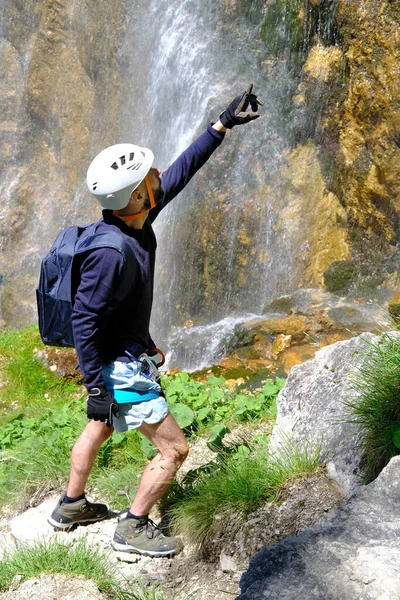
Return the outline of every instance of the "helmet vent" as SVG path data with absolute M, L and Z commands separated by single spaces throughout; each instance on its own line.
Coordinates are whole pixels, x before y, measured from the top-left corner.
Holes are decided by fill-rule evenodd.
M 137 162 L 127 167 L 127 170 L 137 170 L 141 167 L 143 163 L 141 162 Z
M 97 182 L 96 182 L 92 184 L 93 191 L 95 191 L 97 188 Z
M 129 156 L 129 161 L 131 162 L 133 160 L 134 156 L 134 152 L 131 152 Z
M 121 165 L 124 165 L 126 163 L 126 159 L 125 156 L 122 156 L 120 157 Z
M 115 161 L 111 166 L 112 169 L 117 170 L 119 168 L 117 163 Z

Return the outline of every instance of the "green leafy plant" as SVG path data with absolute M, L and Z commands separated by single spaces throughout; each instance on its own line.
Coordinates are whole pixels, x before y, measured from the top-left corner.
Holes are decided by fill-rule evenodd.
M 360 426 L 360 437 L 363 454 L 362 466 L 364 482 L 371 482 L 386 465 L 393 456 L 400 454 L 400 335 L 388 333 L 382 335 L 378 341 L 368 342 L 358 368 L 353 374 L 352 383 L 355 393 L 347 402 L 351 416 L 348 420 Z
M 0 505 L 23 505 L 27 497 L 37 490 L 63 489 L 69 474 L 71 449 L 86 423 L 84 396 L 75 382 L 66 382 L 58 375 L 53 373 L 36 359 L 34 350 L 43 348 L 36 328 L 33 327 L 0 335 L 0 352 L 4 358 L 1 364 L 2 380 L 7 383 L 0 388 L 2 401 L 8 408 L 2 411 L 3 418 L 0 424 Z M 229 390 L 224 377 L 210 376 L 204 384 L 186 373 L 163 377 L 163 384 L 170 410 L 189 438 L 193 433 L 207 436 L 211 445 L 228 454 L 222 440 L 228 429 L 242 421 L 274 418 L 276 397 L 284 382 L 280 379 L 269 380 L 256 392 Z M 147 461 L 157 453 L 157 449 L 140 434 L 135 431 L 115 434 L 100 447 L 91 480 L 99 492 L 117 508 L 124 508 L 125 499 L 116 495 L 126 485 L 133 494 Z
M 210 434 L 210 438 L 208 442 L 208 446 L 211 450 L 218 451 L 224 449 L 223 438 L 226 434 L 230 432 L 229 428 L 219 424 L 214 426 L 211 430 Z
M 0 450 L 9 449 L 24 442 L 30 442 L 37 437 L 46 437 L 49 445 L 59 442 L 62 439 L 64 446 L 72 446 L 76 438 L 76 427 L 82 426 L 85 422 L 83 411 L 76 410 L 77 402 L 70 402 L 54 410 L 48 410 L 43 414 L 38 417 L 25 417 L 24 413 L 20 413 L 10 421 L 0 428 Z
M 195 380 L 186 373 L 181 373 L 163 378 L 163 388 L 171 411 L 177 420 L 181 427 L 188 429 L 192 426 L 210 428 L 214 424 L 222 422 L 232 424 L 236 422 L 252 420 L 262 417 L 268 417 L 273 418 L 274 402 L 284 383 L 284 379 L 267 380 L 261 389 L 255 394 L 233 391 L 226 386 L 226 379 L 223 377 L 209 376 L 206 383 L 201 383 Z
M 76 399 L 56 409 L 47 409 L 46 413 L 34 418 L 25 416 L 20 412 L 14 419 L 0 427 L 0 504 L 23 504 L 27 495 L 42 487 L 49 489 L 58 488 L 65 484 L 69 473 L 71 449 L 87 421 L 81 401 Z M 136 431 L 125 433 L 114 433 L 112 437 L 104 443 L 100 449 L 93 472 L 93 477 L 97 488 L 114 501 L 116 492 L 120 487 L 123 479 L 129 485 L 137 481 L 137 476 L 144 468 L 147 462 L 141 446 L 143 437 Z

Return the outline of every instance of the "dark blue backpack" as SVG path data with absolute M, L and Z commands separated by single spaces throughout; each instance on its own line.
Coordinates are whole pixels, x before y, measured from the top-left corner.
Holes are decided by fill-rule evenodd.
M 133 251 L 128 242 L 117 231 L 101 232 L 97 233 L 97 229 L 102 219 L 97 222 L 86 226 L 72 226 L 61 231 L 58 235 L 50 250 L 42 260 L 39 285 L 36 291 L 40 336 L 45 345 L 74 347 L 73 335 L 71 322 L 74 298 L 79 282 L 79 259 L 84 253 L 97 248 L 109 247 L 118 250 L 124 258 L 124 270 L 126 274 L 122 279 L 120 289 L 116 291 L 115 305 L 108 308 L 111 313 L 117 303 L 125 297 L 131 287 L 136 267 L 136 262 Z

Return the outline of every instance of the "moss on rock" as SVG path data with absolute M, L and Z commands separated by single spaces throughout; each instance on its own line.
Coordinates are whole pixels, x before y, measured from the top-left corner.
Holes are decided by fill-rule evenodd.
M 353 261 L 343 260 L 345 261 L 335 261 L 328 267 L 324 273 L 324 281 L 325 285 L 330 292 L 339 292 L 348 291 L 352 283 L 354 283 L 357 277 L 357 269 Z

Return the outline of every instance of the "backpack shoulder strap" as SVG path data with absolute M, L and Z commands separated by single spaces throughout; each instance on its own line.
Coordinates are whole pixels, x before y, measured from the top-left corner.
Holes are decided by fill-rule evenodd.
M 138 265 L 133 250 L 130 245 L 121 234 L 114 230 L 103 232 L 96 232 L 99 221 L 88 226 L 84 233 L 78 238 L 75 249 L 75 256 L 96 249 L 105 247 L 112 248 L 120 252 L 124 261 L 124 276 L 122 279 L 120 288 L 116 291 L 117 301 L 123 299 L 130 289 L 135 278 L 136 272 Z

